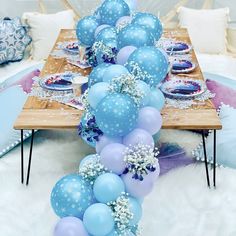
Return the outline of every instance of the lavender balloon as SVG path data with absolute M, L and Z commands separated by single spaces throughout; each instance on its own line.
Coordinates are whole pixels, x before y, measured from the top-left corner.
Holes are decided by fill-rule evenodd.
M 89 236 L 84 226 L 82 221 L 78 218 L 74 217 L 64 217 L 59 221 L 55 227 L 54 232 L 54 236 L 64 236 L 68 235 L 73 236 Z
M 118 52 L 117 57 L 117 64 L 124 65 L 127 61 L 129 57 L 137 48 L 133 46 L 128 46 L 121 48 L 122 49 Z
M 154 148 L 154 142 L 153 138 L 150 133 L 149 133 L 145 130 L 137 128 L 132 131 L 127 135 L 123 138 L 123 144 L 127 146 L 134 146 L 140 143 L 146 145 L 150 146 L 150 147 Z
M 95 38 L 96 38 L 99 32 L 108 27 L 109 27 L 111 26 L 107 24 L 103 24 L 99 26 L 98 26 L 96 30 L 95 31 L 95 35 L 94 33 Z
M 146 178 L 147 177 L 154 181 L 155 182 L 158 178 L 160 174 L 160 165 L 158 160 L 157 158 L 156 162 L 155 166 L 156 164 L 156 170 L 154 172 L 150 172 L 149 171 L 148 176 L 144 177 Z
M 118 143 L 108 144 L 105 148 L 104 147 L 100 155 L 101 157 L 101 163 L 107 168 L 118 175 L 122 174 L 125 169 L 126 165 L 125 161 L 124 160 L 124 155 L 126 147 L 122 144 Z
M 100 137 L 98 142 L 96 144 L 96 151 L 99 155 L 100 154 L 103 148 L 108 145 L 114 143 L 122 143 L 122 138 L 120 137 L 109 137 L 105 135 L 104 135 Z
M 142 198 L 149 194 L 152 190 L 154 185 L 154 182 L 152 178 L 149 174 L 145 176 L 143 181 L 137 180 L 133 178 L 133 174 L 131 173 L 129 173 L 121 176 L 124 182 L 126 191 L 127 192 L 132 196 L 136 198 Z
M 156 134 L 160 129 L 162 125 L 162 118 L 160 113 L 156 108 L 150 107 L 145 107 L 141 109 L 140 108 L 138 120 L 137 127 L 143 129 L 147 131 L 152 135 Z

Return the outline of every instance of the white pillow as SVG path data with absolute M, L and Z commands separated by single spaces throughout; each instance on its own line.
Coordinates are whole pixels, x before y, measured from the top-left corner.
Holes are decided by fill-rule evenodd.
M 193 45 L 197 52 L 213 54 L 226 53 L 226 32 L 227 24 L 229 17 L 229 9 L 225 8 L 209 10 L 199 10 L 191 9 L 183 7 L 178 8 L 180 27 L 187 28 Z
M 37 60 L 46 59 L 55 43 L 56 40 L 61 29 L 73 29 L 75 25 L 74 16 L 74 12 L 71 10 L 65 10 L 67 11 L 62 11 L 55 14 L 44 14 L 33 12 L 24 13 L 22 17 L 23 22 L 29 26 L 29 31 L 32 38 L 32 55 L 33 59 Z

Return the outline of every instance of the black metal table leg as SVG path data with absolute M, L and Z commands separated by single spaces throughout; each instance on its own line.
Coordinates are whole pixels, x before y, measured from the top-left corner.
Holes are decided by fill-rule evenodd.
M 27 173 L 27 178 L 26 185 L 30 184 L 29 183 L 30 171 L 31 166 L 32 152 L 33 147 L 34 135 L 34 130 L 32 130 L 31 142 L 29 156 L 28 168 Z
M 206 170 L 207 184 L 210 189 L 210 182 L 209 175 L 208 166 L 207 159 L 206 146 L 205 141 L 204 130 L 202 130 L 202 134 L 203 148 L 204 154 L 205 168 Z
M 24 152 L 23 145 L 24 147 L 23 143 L 24 139 L 23 141 L 23 131 L 25 131 L 21 129 L 21 182 L 23 185 L 24 181 Z
M 213 184 L 215 188 L 216 186 L 216 130 L 214 130 L 214 137 L 213 152 Z

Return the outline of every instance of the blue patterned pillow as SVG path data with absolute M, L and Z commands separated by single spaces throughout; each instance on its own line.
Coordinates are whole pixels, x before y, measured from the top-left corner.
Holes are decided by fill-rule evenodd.
M 9 18 L 5 18 L 0 20 L 0 64 L 6 63 L 8 62 L 19 61 L 23 58 L 25 49 L 29 44 L 31 41 L 31 37 L 27 34 L 27 30 L 26 29 L 21 23 L 20 18 L 16 17 L 18 18 L 11 19 Z

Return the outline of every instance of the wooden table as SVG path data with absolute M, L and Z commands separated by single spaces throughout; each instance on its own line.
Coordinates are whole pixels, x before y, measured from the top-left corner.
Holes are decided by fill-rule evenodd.
M 24 183 L 23 156 L 23 130 L 32 130 L 32 133 L 30 150 L 26 184 L 28 184 L 29 180 L 31 162 L 34 134 L 34 130 L 59 129 L 76 129 L 84 112 L 54 101 L 42 100 L 36 97 L 29 97 L 26 102 L 14 125 L 14 129 L 21 130 L 21 182 Z M 214 106 L 209 99 L 204 105 L 200 104 L 193 105 L 190 109 L 179 109 L 169 108 L 165 107 L 162 111 L 163 122 L 162 129 L 180 129 L 184 130 L 188 129 L 197 130 L 201 130 L 203 139 L 205 158 L 205 163 L 207 178 L 207 183 L 209 187 L 210 185 L 206 153 L 204 133 L 204 130 L 214 130 L 214 162 L 213 181 L 215 187 L 215 175 L 216 153 L 216 131 L 222 128 L 220 121 Z M 45 65 L 41 73 L 41 76 L 68 71 L 79 72 L 87 76 L 90 72 L 90 69 L 83 70 L 67 63 L 66 59 L 57 59 L 51 56 L 49 56 Z M 191 44 L 188 34 L 186 30 L 170 31 L 172 30 L 165 30 L 164 35 L 167 37 L 171 37 Z M 71 41 L 76 39 L 75 31 L 71 30 L 62 30 L 53 49 L 55 49 L 58 42 Z M 200 67 L 198 66 L 192 74 L 195 79 L 204 80 Z M 193 61 L 197 64 L 197 59 L 193 49 L 192 52 Z

